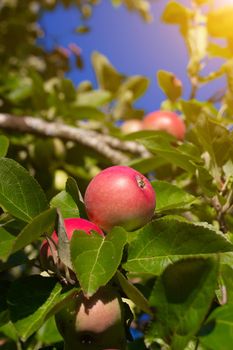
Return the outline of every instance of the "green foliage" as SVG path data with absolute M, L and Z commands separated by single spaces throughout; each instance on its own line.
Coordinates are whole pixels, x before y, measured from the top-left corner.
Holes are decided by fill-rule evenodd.
M 151 305 L 156 309 L 156 322 L 152 325 L 159 337 L 167 339 L 171 348 L 175 350 L 184 349 L 188 342 L 195 334 L 199 328 L 209 309 L 214 296 L 218 274 L 218 261 L 212 257 L 208 259 L 193 259 L 181 260 L 168 267 L 162 274 L 156 282 L 150 297 Z
M 83 200 L 82 195 L 74 178 L 70 177 L 67 179 L 66 186 L 66 191 L 72 198 L 74 202 L 75 202 L 82 217 L 86 217 L 86 213 Z
M 195 172 L 194 158 L 189 154 L 191 153 L 187 154 L 182 149 L 176 148 L 165 140 L 163 140 L 158 134 L 158 137 L 153 137 L 147 138 L 141 141 L 144 146 L 148 149 L 154 154 L 158 154 L 167 161 L 167 162 L 172 163 L 183 169 L 191 174 Z M 198 161 L 201 162 L 201 159 Z
M 92 61 L 93 65 L 99 85 L 103 89 L 111 92 L 114 93 L 118 90 L 123 80 L 123 76 L 117 72 L 117 71 L 110 63 L 106 57 L 101 54 L 95 51 L 92 55 Z
M 73 235 L 71 242 L 71 256 L 73 265 L 81 286 L 87 295 L 91 296 L 97 291 L 100 286 L 107 284 L 114 275 L 121 261 L 123 252 L 124 245 L 126 244 L 126 234 L 124 230 L 119 228 L 116 228 L 104 238 L 100 237 L 100 235 L 96 233 L 89 236 L 85 233 L 79 232 Z
M 60 342 L 62 341 L 62 338 L 57 329 L 54 317 L 50 317 L 43 325 L 39 330 L 37 334 L 37 340 L 46 345 L 48 345 Z
M 169 263 L 183 258 L 204 256 L 208 257 L 219 253 L 219 254 L 223 255 L 228 252 L 233 252 L 233 245 L 225 239 L 223 235 L 218 232 L 216 232 L 214 228 L 207 225 L 192 224 L 183 220 L 168 217 L 166 218 L 158 219 L 148 224 L 137 232 L 136 237 L 129 245 L 127 262 L 124 266 L 126 270 L 135 273 L 142 273 L 152 275 L 159 275 Z
M 54 227 L 54 223 L 56 215 L 56 210 L 52 208 L 51 208 L 35 217 L 31 222 L 26 225 L 23 229 L 17 236 L 14 241 L 10 252 L 14 253 L 23 248 L 32 242 L 40 238 L 42 234 L 51 234 Z
M 181 4 L 177 2 L 173 1 L 170 1 L 166 6 L 162 16 L 162 20 L 166 23 L 179 25 L 182 34 L 185 35 L 186 33 L 189 19 L 192 17 L 192 12 Z
M 64 292 L 61 285 L 53 278 L 44 278 L 40 276 L 28 276 L 13 283 L 8 294 L 8 302 L 10 306 L 10 311 L 11 319 L 19 335 L 25 340 L 37 330 L 42 326 L 47 317 L 52 315 L 61 308 L 65 300 L 70 298 L 74 294 L 74 290 Z M 19 294 L 19 290 L 23 290 L 27 284 L 27 289 L 23 295 Z
M 64 190 L 63 190 L 51 199 L 50 203 L 52 207 L 57 208 L 59 209 L 61 213 L 63 218 L 78 217 L 80 216 L 79 213 L 78 207 L 76 203 L 70 194 Z
M 74 42 L 64 48 L 55 43 L 50 52 L 38 46 L 38 39 L 44 33 L 38 22 L 44 12 L 54 10 L 58 4 L 68 7 L 76 6 L 80 14 L 80 21 L 74 31 L 83 35 L 91 30 L 88 20 L 97 4 L 96 0 L 46 0 L 40 1 L 2 0 L 0 6 L 0 48 L 1 62 L 0 85 L 0 232 L 0 342 L 3 350 L 31 350 L 63 346 L 53 316 L 81 289 L 89 296 L 94 294 L 100 286 L 111 284 L 130 305 L 134 318 L 133 326 L 143 332 L 143 338 L 128 343 L 128 349 L 221 350 L 232 349 L 233 257 L 233 116 L 232 6 L 215 9 L 210 0 L 195 0 L 186 7 L 177 1 L 170 1 L 165 4 L 161 20 L 166 24 L 178 26 L 188 52 L 187 73 L 190 83 L 190 92 L 173 72 L 162 70 L 157 71 L 157 83 L 167 98 L 156 109 L 167 109 L 180 114 L 186 125 L 185 141 L 179 141 L 163 131 L 145 130 L 125 135 L 116 126 L 116 122 L 132 119 L 143 119 L 144 111 L 136 107 L 137 100 L 146 92 L 150 83 L 149 79 L 138 74 L 130 76 L 120 71 L 100 52 L 92 53 L 92 63 L 97 83 L 96 89 L 89 81 L 80 82 L 77 87 L 65 76 L 71 67 L 70 62 L 75 62 L 77 69 L 82 69 L 83 61 L 81 50 Z M 156 194 L 156 207 L 153 220 L 143 227 L 133 232 L 127 232 L 118 226 L 105 236 L 75 232 L 70 242 L 67 238 L 63 222 L 64 218 L 75 217 L 87 218 L 82 196 L 88 183 L 101 169 L 119 163 L 133 167 L 149 177 Z M 148 0 L 111 0 L 114 6 L 125 6 L 128 10 L 136 12 L 146 21 L 151 21 Z M 52 270 L 43 271 L 39 259 L 40 243 L 46 236 L 51 252 Z M 225 88 L 214 92 L 207 101 L 200 101 L 201 88 L 208 87 L 220 77 L 224 77 Z M 141 324 L 140 316 L 143 311 L 151 316 L 149 324 Z M 58 243 L 54 245 L 50 237 L 55 227 L 58 234 Z M 222 58 L 214 69 L 211 60 L 216 57 Z M 128 321 L 133 315 L 126 311 Z
M 150 315 L 151 315 L 152 312 L 151 311 L 150 306 L 147 300 L 144 296 L 139 290 L 139 289 L 134 286 L 127 278 L 125 278 L 123 274 L 118 270 L 116 274 L 116 276 L 117 280 L 123 291 L 130 300 L 139 308 L 143 311 Z
M 27 222 L 44 210 L 48 208 L 48 206 L 45 195 L 39 185 L 32 176 L 30 176 L 24 168 L 11 159 L 1 158 L 0 165 L 0 202 L 3 207 L 10 212 L 16 217 L 22 220 Z
M 231 22 L 233 18 L 233 8 L 230 6 L 222 8 L 218 10 L 213 11 L 208 14 L 208 20 L 207 24 L 208 32 L 209 32 L 211 36 L 216 37 L 231 38 L 232 36 Z
M 152 184 L 155 190 L 156 194 L 156 199 L 157 203 L 156 208 L 156 213 L 159 214 L 169 212 L 169 211 L 182 210 L 188 209 L 191 205 L 198 202 L 198 200 L 193 196 L 182 189 L 170 183 L 163 181 L 153 181 Z
M 157 73 L 158 84 L 159 86 L 171 101 L 174 101 L 181 97 L 182 93 L 182 85 L 181 81 L 177 79 L 173 73 L 168 72 L 160 70 Z
M 2 261 L 8 260 L 7 259 L 10 254 L 15 240 L 15 236 L 10 233 L 2 227 L 0 229 L 0 235 L 1 239 L 0 244 L 0 256 Z
M 231 348 L 232 334 L 233 319 L 232 318 L 232 310 L 233 304 L 228 304 L 230 305 L 225 305 L 220 308 L 215 309 L 211 314 L 204 325 L 200 333 L 200 337 L 199 338 L 201 342 L 204 346 L 210 347 L 214 350 L 222 349 L 223 348 L 227 350 Z

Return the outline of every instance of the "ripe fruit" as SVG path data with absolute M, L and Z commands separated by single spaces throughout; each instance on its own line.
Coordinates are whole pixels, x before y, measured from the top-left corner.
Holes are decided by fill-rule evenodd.
M 121 125 L 121 129 L 124 134 L 127 134 L 139 131 L 143 129 L 142 126 L 142 121 L 137 119 L 131 119 L 126 121 Z
M 78 349 L 81 350 L 87 349 L 92 350 L 96 350 L 110 348 L 114 349 L 125 350 L 126 346 L 125 321 L 124 308 L 122 300 L 116 291 L 111 286 L 106 286 L 100 288 L 92 297 L 86 298 L 82 292 L 77 295 L 59 312 L 55 316 L 58 329 L 64 339 L 64 350 Z
M 69 240 L 71 239 L 74 231 L 76 230 L 80 230 L 84 231 L 88 234 L 91 234 L 91 231 L 95 231 L 99 233 L 99 234 L 103 236 L 104 235 L 102 231 L 98 226 L 91 222 L 87 220 L 80 218 L 66 218 L 68 219 L 64 219 L 64 225 L 66 230 L 67 236 Z M 43 240 L 40 250 L 40 258 L 42 267 L 46 269 L 51 268 L 53 265 L 53 258 L 51 250 L 49 244 L 47 240 Z M 56 231 L 54 231 L 51 237 L 53 241 L 57 244 L 58 242 L 58 236 Z M 56 252 L 56 246 L 55 248 L 54 246 L 55 250 Z
M 174 136 L 179 140 L 183 140 L 184 138 L 186 129 L 183 120 L 176 114 L 172 112 L 168 111 L 164 111 L 160 110 L 162 111 L 156 111 L 149 114 L 145 117 L 142 123 L 143 129 L 152 130 L 162 130 Z
M 113 166 L 102 171 L 92 179 L 87 188 L 84 198 L 84 202 L 89 219 L 106 231 L 110 230 L 115 226 L 121 226 L 130 231 L 141 227 L 151 219 L 154 213 L 155 205 L 155 193 L 150 183 L 147 178 L 137 171 L 127 166 Z

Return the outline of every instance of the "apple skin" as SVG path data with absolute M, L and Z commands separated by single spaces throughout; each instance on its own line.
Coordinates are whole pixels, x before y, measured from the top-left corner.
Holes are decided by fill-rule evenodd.
M 142 123 L 143 129 L 148 130 L 162 130 L 172 135 L 177 139 L 179 140 L 183 140 L 185 136 L 186 128 L 184 123 L 182 119 L 175 113 L 168 111 L 159 110 L 151 113 L 146 116 L 145 117 Z
M 81 230 L 85 232 L 90 235 L 91 231 L 95 231 L 101 235 L 101 236 L 105 236 L 102 230 L 95 224 L 87 220 L 80 218 L 67 218 L 65 219 L 64 220 L 64 224 L 66 231 L 68 239 L 71 240 L 74 231 L 77 230 Z M 47 240 L 45 239 L 42 243 L 40 250 L 40 256 L 41 266 L 45 269 L 51 269 L 54 265 L 52 253 L 49 244 Z M 58 236 L 56 231 L 54 231 L 51 236 L 51 237 L 55 244 L 59 243 L 58 242 Z M 56 246 L 55 248 L 55 252 L 57 252 Z
M 110 349 L 126 350 L 126 344 L 125 319 L 124 306 L 120 296 L 111 286 L 106 286 L 100 288 L 92 297 L 86 298 L 82 292 L 78 293 L 64 308 L 55 315 L 55 318 L 58 330 L 64 339 L 64 350 L 71 350 L 75 349 L 84 350 L 95 350 Z
M 115 226 L 123 226 L 127 231 L 132 231 L 143 226 L 150 221 L 154 213 L 155 205 L 156 204 L 155 193 L 152 186 L 147 178 L 136 170 L 126 166 L 113 166 L 103 170 L 92 179 L 86 190 L 84 198 L 84 202 L 89 219 L 107 232 L 111 230 Z
M 135 132 L 140 131 L 143 129 L 142 125 L 142 121 L 137 119 L 131 119 L 126 121 L 121 125 L 121 129 L 124 134 L 127 134 Z

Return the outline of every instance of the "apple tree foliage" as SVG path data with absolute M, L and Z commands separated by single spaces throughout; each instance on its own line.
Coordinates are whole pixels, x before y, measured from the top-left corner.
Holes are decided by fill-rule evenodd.
M 103 54 L 93 51 L 92 62 L 98 85 L 97 89 L 87 80 L 76 86 L 65 76 L 74 60 L 78 69 L 82 69 L 83 62 L 80 48 L 72 42 L 66 49 L 56 44 L 50 52 L 38 45 L 38 40 L 44 33 L 39 24 L 40 16 L 46 11 L 52 11 L 60 2 L 66 7 L 75 6 L 80 10 L 80 25 L 73 29 L 79 34 L 89 32 L 88 20 L 99 1 L 45 0 L 1 0 L 0 7 L 0 208 L 0 342 L 2 349 L 62 349 L 62 340 L 56 329 L 53 316 L 80 287 L 87 295 L 92 295 L 102 286 L 111 283 L 129 300 L 134 317 L 133 327 L 142 337 L 128 342 L 128 349 L 219 350 L 231 350 L 233 342 L 233 136 L 232 132 L 233 118 L 233 6 L 215 8 L 210 0 L 196 0 L 187 8 L 177 1 L 170 1 L 165 4 L 161 19 L 164 23 L 178 27 L 188 51 L 187 76 L 190 82 L 190 91 L 183 91 L 182 82 L 171 72 L 160 70 L 157 74 L 157 83 L 164 93 L 164 103 L 154 108 L 175 111 L 183 117 L 187 128 L 185 140 L 181 142 L 161 131 L 142 131 L 123 136 L 115 122 L 134 118 L 143 119 L 144 111 L 134 107 L 135 101 L 146 92 L 150 81 L 141 75 L 129 76 L 118 71 Z M 69 247 L 64 242 L 63 217 L 86 217 L 81 195 L 92 177 L 102 169 L 115 164 L 128 165 L 147 175 L 151 180 L 157 196 L 157 204 L 153 220 L 137 231 L 129 232 L 117 226 L 103 238 L 95 235 L 75 234 Z M 62 262 L 75 272 L 78 282 L 73 284 L 41 271 L 38 256 L 41 241 L 52 233 L 55 226 L 58 230 L 60 239 L 59 252 Z M 150 21 L 149 1 L 112 0 L 113 6 L 126 6 L 129 11 L 137 11 L 145 21 Z M 221 77 L 226 85 L 203 102 L 199 91 Z M 215 58 L 221 58 L 215 70 L 208 69 Z M 140 321 L 145 312 L 150 322 Z

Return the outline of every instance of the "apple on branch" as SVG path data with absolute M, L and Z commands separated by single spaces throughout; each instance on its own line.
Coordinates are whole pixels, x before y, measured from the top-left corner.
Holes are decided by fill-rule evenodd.
M 143 129 L 148 130 L 162 130 L 172 135 L 177 139 L 179 140 L 183 140 L 185 136 L 186 128 L 184 123 L 182 119 L 175 113 L 170 111 L 166 111 L 160 110 L 159 111 L 155 111 L 151 113 L 146 116 L 145 117 L 142 123 L 142 125 Z
M 124 305 L 118 292 L 113 288 L 109 286 L 104 286 L 99 289 L 92 297 L 88 298 L 81 292 L 74 296 L 66 306 L 59 312 L 55 316 L 58 329 L 64 340 L 64 350 L 74 350 L 72 349 L 85 350 L 87 349 L 92 350 L 106 349 L 126 350 L 125 316 Z
M 134 230 L 143 226 L 150 221 L 154 213 L 156 201 L 154 189 L 148 179 L 139 172 L 127 166 L 113 166 L 103 170 L 92 179 L 86 190 L 84 198 L 84 202 L 89 219 L 107 232 L 111 230 L 115 226 L 121 226 L 130 231 Z

